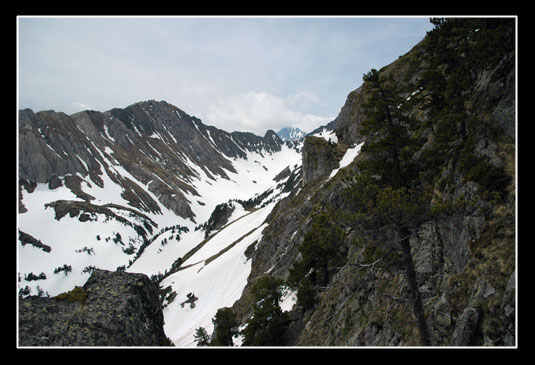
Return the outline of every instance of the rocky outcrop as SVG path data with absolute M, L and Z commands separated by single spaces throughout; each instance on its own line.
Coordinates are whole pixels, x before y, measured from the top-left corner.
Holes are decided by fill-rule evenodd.
M 230 203 L 223 203 L 217 205 L 214 209 L 208 221 L 198 227 L 199 228 L 204 230 L 206 239 L 212 232 L 222 229 L 220 228 L 227 224 L 228 220 L 232 214 L 235 209 L 234 205 Z
M 342 155 L 337 144 L 328 142 L 324 138 L 313 136 L 308 136 L 305 140 L 302 149 L 302 185 L 305 186 L 311 182 L 327 176 L 336 168 L 338 167 L 338 162 Z
M 23 246 L 27 244 L 29 244 L 37 248 L 41 249 L 45 252 L 51 252 L 52 248 L 48 245 L 44 244 L 39 240 L 28 234 L 19 230 L 19 240 Z
M 83 287 L 77 287 L 72 292 L 61 294 L 53 298 L 33 296 L 19 299 L 18 333 L 20 346 L 161 346 L 168 343 L 163 328 L 164 321 L 159 299 L 157 286 L 144 274 L 95 270 Z
M 29 109 L 19 111 L 19 178 L 36 183 L 49 183 L 54 176 L 64 176 L 68 174 L 74 175 L 78 172 L 84 175 L 89 175 L 89 170 L 98 169 L 99 155 L 95 147 L 85 137 L 83 132 L 77 127 L 72 118 L 65 114 L 52 111 L 44 111 L 35 113 Z
M 470 83 L 463 94 L 463 112 L 479 121 L 469 126 L 470 138 L 452 141 L 451 155 L 446 156 L 428 187 L 433 194 L 432 204 L 440 213 L 420 222 L 410 222 L 409 241 L 416 279 L 431 344 L 435 346 L 514 346 L 516 341 L 515 324 L 516 307 L 515 228 L 514 95 L 514 65 L 510 61 L 510 44 L 504 44 L 503 57 L 483 67 L 481 62 L 462 64 L 470 69 Z M 242 323 L 251 316 L 251 289 L 257 279 L 267 274 L 286 280 L 293 264 L 303 259 L 299 248 L 313 228 L 313 217 L 319 212 L 345 231 L 345 239 L 337 246 L 346 262 L 333 264 L 328 285 L 314 286 L 315 304 L 306 308 L 298 303 L 290 312 L 291 321 L 283 337 L 286 346 L 419 346 L 421 342 L 417 320 L 409 292 L 410 288 L 405 267 L 399 247 L 400 238 L 398 233 L 382 226 L 385 231 L 360 232 L 353 220 L 351 205 L 344 193 L 359 177 L 358 163 L 370 158 L 371 153 L 363 151 L 354 162 L 327 181 L 326 177 L 337 165 L 334 147 L 323 139 L 307 137 L 303 149 L 303 185 L 299 193 L 279 202 L 267 220 L 268 224 L 252 258 L 252 268 L 243 296 L 232 306 Z M 423 138 L 422 149 L 413 155 L 421 176 L 425 176 L 428 167 L 420 164 L 435 136 L 430 126 L 430 108 L 431 94 L 417 85 L 424 72 L 429 70 L 429 54 L 422 42 L 396 61 L 380 70 L 379 74 L 399 89 L 402 103 L 408 103 L 407 116 L 422 127 L 414 137 Z M 337 119 L 329 125 L 336 130 L 339 143 L 350 145 L 367 141 L 361 134 L 363 121 L 367 119 L 366 89 L 361 87 L 350 94 Z M 466 169 L 468 151 L 474 160 L 482 162 Z M 502 33 L 513 32 L 514 27 L 504 26 Z M 435 121 L 449 116 L 435 114 Z M 463 143 L 473 149 L 459 150 Z M 433 97 L 441 97 L 439 89 Z

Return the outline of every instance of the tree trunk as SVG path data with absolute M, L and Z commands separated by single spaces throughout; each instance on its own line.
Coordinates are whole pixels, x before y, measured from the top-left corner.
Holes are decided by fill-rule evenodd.
M 326 259 L 323 264 L 322 270 L 323 272 L 323 286 L 326 287 L 328 286 L 329 280 L 328 263 L 328 262 Z
M 421 345 L 426 346 L 431 346 L 431 338 L 429 332 L 417 281 L 411 252 L 408 229 L 404 228 L 400 232 L 403 238 L 400 243 L 402 251 L 404 265 L 409 285 L 410 294 L 413 301 L 413 310 L 417 319 L 419 331 Z

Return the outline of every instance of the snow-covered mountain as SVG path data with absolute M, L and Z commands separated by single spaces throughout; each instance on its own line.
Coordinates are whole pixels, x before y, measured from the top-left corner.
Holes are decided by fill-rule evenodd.
M 179 346 L 195 346 L 194 333 L 200 327 L 215 335 L 212 320 L 219 309 L 225 307 L 241 329 L 260 328 L 269 340 L 233 337 L 232 344 L 303 346 L 517 346 L 517 317 L 516 216 L 515 21 L 506 19 L 433 20 L 437 27 L 420 43 L 349 94 L 336 119 L 314 131 L 301 142 L 284 142 L 271 130 L 261 137 L 246 133 L 228 133 L 205 124 L 166 102 L 143 102 L 105 112 L 87 111 L 71 115 L 49 111 L 35 113 L 30 110 L 19 111 L 19 156 L 18 268 L 20 295 L 54 295 L 86 282 L 93 267 L 145 273 L 159 284 L 167 337 Z M 391 128 L 410 118 L 403 161 L 410 162 L 405 187 L 375 164 L 397 150 L 379 148 L 392 131 L 386 128 L 374 134 L 363 122 L 376 119 L 378 109 L 394 110 Z M 470 115 L 463 128 L 445 128 L 450 124 L 444 109 L 462 118 Z M 455 110 L 435 108 L 428 100 L 444 100 L 444 106 L 455 105 Z M 271 286 L 281 280 L 291 288 L 279 301 L 281 286 Z M 493 43 L 493 56 L 482 62 L 479 56 Z M 396 201 L 407 202 L 409 210 L 400 208 Z M 378 96 L 384 85 L 388 98 Z M 475 52 L 467 52 L 467 39 Z
M 270 130 L 262 137 L 240 132 L 229 133 L 203 124 L 200 120 L 165 102 L 148 101 L 105 112 L 86 111 L 72 115 L 52 111 L 34 112 L 28 109 L 19 111 L 19 206 L 18 223 L 19 235 L 18 256 L 19 292 L 23 295 L 55 295 L 85 283 L 94 268 L 144 273 L 156 280 L 166 292 L 164 315 L 166 335 L 178 345 L 193 345 L 193 331 L 201 326 L 208 329 L 218 308 L 232 305 L 240 296 L 250 270 L 247 249 L 252 250 L 261 237 L 265 219 L 277 201 L 299 188 L 302 155 L 294 144 L 287 144 Z
M 307 134 L 298 128 L 294 127 L 284 127 L 276 133 L 282 140 L 287 141 L 296 141 L 301 139 L 305 137 Z

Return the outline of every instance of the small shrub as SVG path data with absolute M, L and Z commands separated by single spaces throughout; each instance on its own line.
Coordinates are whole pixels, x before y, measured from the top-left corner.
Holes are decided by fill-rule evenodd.
M 237 329 L 238 325 L 238 322 L 236 318 L 236 314 L 232 310 L 231 308 L 220 308 L 212 320 L 212 322 L 214 325 L 214 329 L 212 337 L 210 343 L 211 346 L 233 346 L 233 342 L 232 338 L 238 333 Z
M 503 167 L 498 167 L 494 165 L 482 158 L 473 157 L 464 161 L 464 166 L 467 171 L 465 176 L 465 180 L 477 182 L 481 187 L 483 192 L 494 193 L 498 193 L 501 198 L 506 195 L 506 187 L 511 183 L 511 178 L 507 173 Z
M 163 339 L 161 344 L 160 345 L 160 346 L 165 347 L 173 347 L 175 346 L 173 342 L 172 342 L 166 335 L 164 339 Z
M 72 266 L 70 265 L 65 264 L 61 267 L 58 267 L 54 269 L 54 274 L 58 274 L 58 273 L 63 271 L 66 276 L 70 272 L 72 272 Z
M 60 294 L 53 298 L 60 300 L 66 300 L 70 302 L 78 302 L 85 303 L 88 294 L 87 293 L 82 287 L 76 286 L 75 287 L 75 288 L 69 292 L 65 292 Z
M 25 275 L 25 280 L 27 281 L 42 280 L 46 279 L 46 274 L 43 272 L 42 272 L 38 275 L 33 274 L 33 272 L 28 273 L 30 274 Z

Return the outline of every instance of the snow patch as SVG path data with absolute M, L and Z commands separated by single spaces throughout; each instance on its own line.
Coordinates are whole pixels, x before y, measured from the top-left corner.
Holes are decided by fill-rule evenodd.
M 111 140 L 111 141 L 115 142 L 115 139 L 109 135 L 108 128 L 108 127 L 105 123 L 104 126 L 104 131 L 107 139 Z M 111 120 L 111 117 L 110 118 Z
M 285 312 L 290 311 L 295 303 L 297 303 L 297 291 L 293 291 L 288 289 L 283 293 L 282 299 L 281 297 L 280 307 L 283 312 Z
M 313 134 L 313 136 L 324 138 L 327 141 L 333 143 L 338 143 L 338 139 L 336 135 L 335 131 L 330 131 L 325 128 L 322 128 L 324 129 L 320 132 Z
M 339 164 L 339 168 L 333 170 L 330 175 L 328 179 L 328 180 L 335 176 L 338 172 L 341 169 L 348 166 L 358 155 L 360 152 L 361 147 L 363 146 L 364 142 L 362 142 L 362 143 L 348 149 L 345 153 Z

